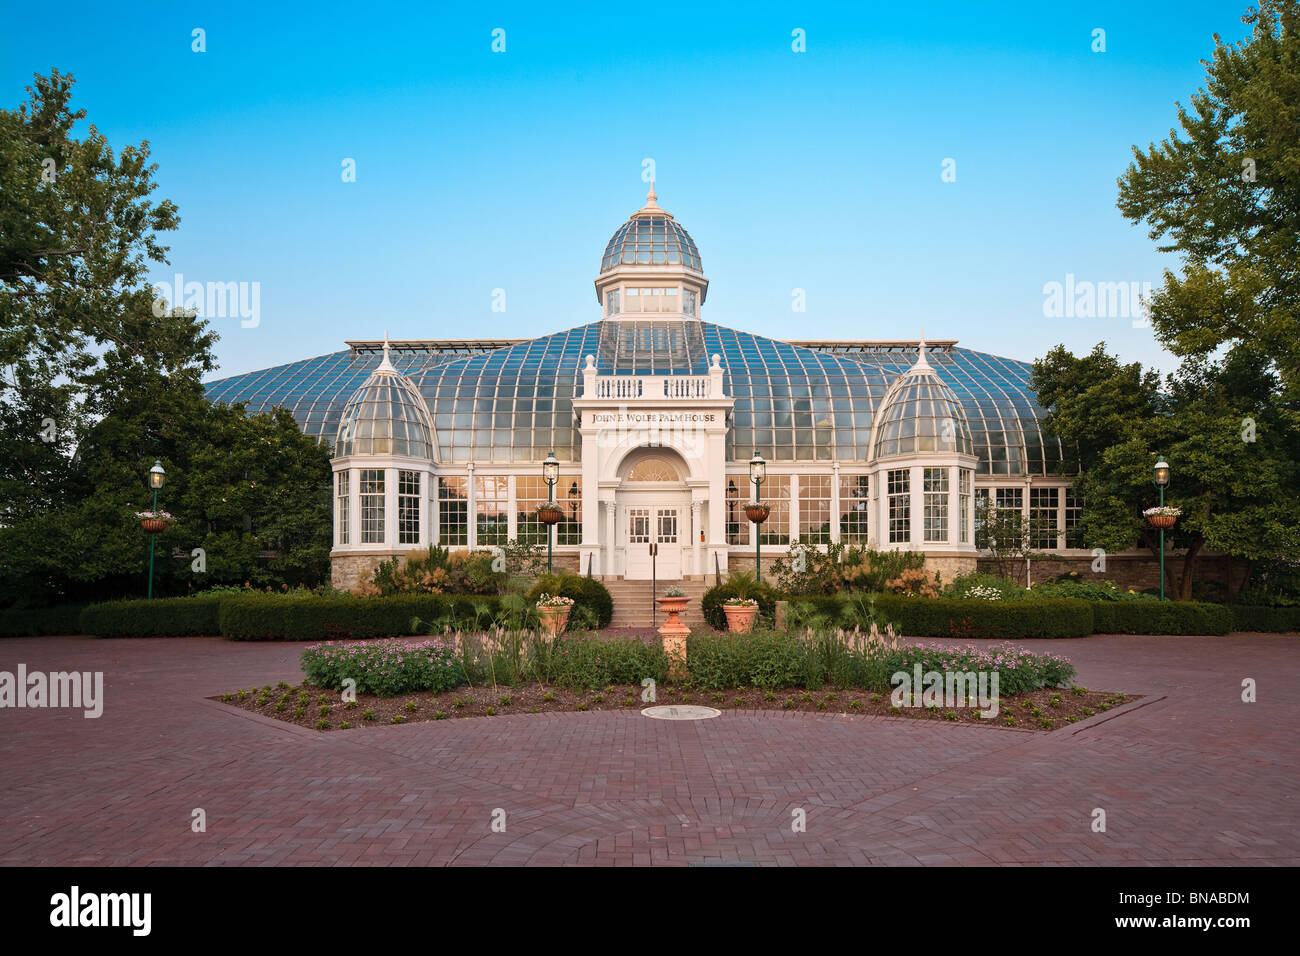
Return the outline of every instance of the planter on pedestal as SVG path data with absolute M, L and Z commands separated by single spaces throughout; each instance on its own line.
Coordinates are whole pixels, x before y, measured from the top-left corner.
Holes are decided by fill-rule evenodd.
M 669 678 L 680 681 L 689 675 L 686 665 L 686 641 L 690 634 L 690 628 L 677 616 L 685 611 L 689 598 L 685 596 L 663 596 L 658 599 L 659 609 L 667 614 L 667 621 L 657 630 L 663 641 L 663 646 L 670 663 Z

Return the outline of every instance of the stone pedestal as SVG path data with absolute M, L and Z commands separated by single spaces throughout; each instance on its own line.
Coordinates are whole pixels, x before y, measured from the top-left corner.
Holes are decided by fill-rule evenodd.
M 663 641 L 665 653 L 670 662 L 669 679 L 680 680 L 688 676 L 686 646 L 691 630 L 677 615 L 684 610 L 688 599 L 683 598 L 660 598 L 660 609 L 669 615 L 664 625 L 657 630 Z

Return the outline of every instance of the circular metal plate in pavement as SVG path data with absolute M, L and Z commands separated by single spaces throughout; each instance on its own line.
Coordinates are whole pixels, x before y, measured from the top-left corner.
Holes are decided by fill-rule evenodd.
M 641 713 L 645 716 L 657 719 L 672 720 L 699 720 L 713 718 L 721 715 L 721 711 L 710 707 L 686 705 L 661 705 L 643 709 Z

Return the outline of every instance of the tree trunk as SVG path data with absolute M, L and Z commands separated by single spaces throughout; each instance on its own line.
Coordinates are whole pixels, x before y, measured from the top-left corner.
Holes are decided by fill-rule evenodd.
M 1192 573 L 1196 556 L 1203 545 L 1203 539 L 1198 537 L 1193 539 L 1185 554 L 1181 576 L 1176 592 L 1178 600 L 1186 600 L 1190 598 L 1191 593 Z
M 1244 591 L 1251 578 L 1255 561 L 1247 558 L 1246 563 L 1245 572 L 1239 584 L 1232 588 L 1231 575 L 1229 575 L 1229 586 L 1234 599 L 1239 598 Z

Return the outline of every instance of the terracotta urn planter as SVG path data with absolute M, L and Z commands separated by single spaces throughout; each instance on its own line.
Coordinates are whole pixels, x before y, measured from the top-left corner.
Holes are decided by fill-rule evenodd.
M 571 606 L 543 606 L 537 608 L 543 632 L 557 638 L 565 629 L 571 610 Z
M 672 620 L 676 615 L 685 611 L 689 600 L 689 596 L 662 596 L 658 598 L 659 609 L 663 612 L 669 615 L 669 620 Z
M 744 511 L 748 520 L 755 523 L 761 523 L 765 521 L 770 514 L 771 509 L 769 505 L 758 503 L 750 503 L 745 505 Z
M 1178 517 L 1174 515 L 1150 515 L 1147 519 L 1151 526 L 1158 529 L 1168 529 L 1174 526 Z
M 754 605 L 737 605 L 723 604 L 723 608 L 728 624 L 728 631 L 732 633 L 747 634 L 751 631 L 758 612 L 758 607 Z
M 143 518 L 140 522 L 142 528 L 146 533 L 155 534 L 165 531 L 169 523 L 166 519 L 160 518 Z

